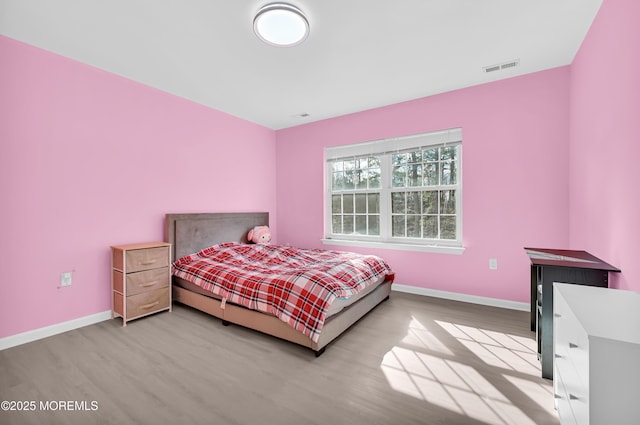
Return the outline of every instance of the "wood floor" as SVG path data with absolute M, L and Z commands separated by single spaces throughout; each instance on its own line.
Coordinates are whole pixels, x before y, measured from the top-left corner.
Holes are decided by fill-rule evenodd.
M 0 424 L 272 424 L 276 425 L 299 424 L 394 424 L 559 424 L 553 405 L 551 381 L 541 379 L 528 313 L 392 292 L 392 296 L 329 346 L 318 359 L 310 350 L 236 326 L 223 327 L 219 320 L 178 304 L 172 311 L 133 321 L 123 328 L 118 318 L 20 346 L 0 351 L 0 400 L 31 402 L 36 411 L 0 411 Z M 78 410 L 63 411 L 67 406 Z

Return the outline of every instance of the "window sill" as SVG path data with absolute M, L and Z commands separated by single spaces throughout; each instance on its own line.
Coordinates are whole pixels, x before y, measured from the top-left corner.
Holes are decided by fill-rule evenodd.
M 464 247 L 453 246 L 435 245 L 401 244 L 403 243 L 389 243 L 355 240 L 331 239 L 325 238 L 320 241 L 326 245 L 348 246 L 372 248 L 394 250 L 413 251 L 448 254 L 460 255 L 464 253 L 465 249 Z

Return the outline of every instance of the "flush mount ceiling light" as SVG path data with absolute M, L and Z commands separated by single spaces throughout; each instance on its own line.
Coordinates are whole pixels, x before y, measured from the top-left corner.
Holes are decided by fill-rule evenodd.
M 261 40 L 270 45 L 283 47 L 292 46 L 302 43 L 307 37 L 309 33 L 309 25 L 308 21 L 300 9 L 288 3 L 269 3 L 258 10 L 253 23 L 255 33 Z

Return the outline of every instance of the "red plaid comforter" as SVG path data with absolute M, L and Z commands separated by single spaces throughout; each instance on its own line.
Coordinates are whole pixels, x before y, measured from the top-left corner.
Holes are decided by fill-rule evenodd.
M 173 274 L 199 286 L 224 300 L 255 310 L 274 315 L 317 342 L 323 326 L 328 308 L 335 299 L 350 297 L 377 281 L 383 276 L 392 276 L 393 272 L 383 260 L 375 256 L 327 250 L 301 249 L 283 246 L 227 243 L 213 246 L 175 261 L 172 267 Z

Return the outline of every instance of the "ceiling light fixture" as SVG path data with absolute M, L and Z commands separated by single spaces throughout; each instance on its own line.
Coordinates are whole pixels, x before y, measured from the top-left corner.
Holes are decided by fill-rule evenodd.
M 270 45 L 284 47 L 293 46 L 302 43 L 307 37 L 309 33 L 309 23 L 301 10 L 291 4 L 277 2 L 279 3 L 270 3 L 259 9 L 253 21 L 254 31 L 261 40 Z

